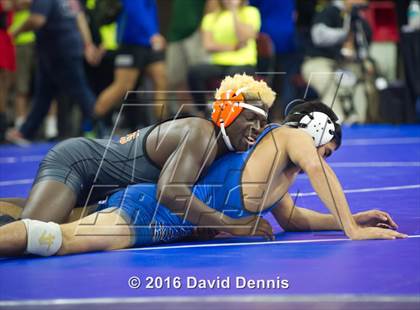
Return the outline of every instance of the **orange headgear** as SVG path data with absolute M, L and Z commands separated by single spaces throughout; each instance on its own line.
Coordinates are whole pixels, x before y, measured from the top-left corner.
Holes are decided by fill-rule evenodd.
M 223 93 L 218 97 L 217 97 L 215 102 L 213 103 L 212 120 L 218 127 L 220 127 L 223 139 L 227 147 L 230 151 L 234 151 L 234 148 L 230 141 L 225 129 L 239 116 L 243 109 L 247 109 L 251 110 L 256 113 L 267 117 L 267 112 L 261 108 L 245 103 L 245 98 L 242 93 L 247 89 L 245 88 L 241 88 L 237 90 L 230 90 Z
M 239 106 L 239 102 L 243 102 L 246 100 L 241 92 L 236 96 L 236 91 L 231 90 L 221 94 L 216 100 L 213 104 L 213 109 L 211 117 L 213 121 L 216 125 L 220 127 L 222 121 L 224 124 L 226 128 L 239 116 L 243 109 L 243 108 Z
M 220 127 L 223 122 L 225 128 L 229 126 L 240 114 L 244 108 L 251 110 L 266 117 L 267 117 L 267 113 L 262 109 L 252 105 L 245 103 L 245 98 L 242 93 L 246 89 L 242 88 L 237 90 L 230 90 L 223 93 L 218 97 L 216 99 L 213 104 L 213 109 L 211 117 L 213 122 Z

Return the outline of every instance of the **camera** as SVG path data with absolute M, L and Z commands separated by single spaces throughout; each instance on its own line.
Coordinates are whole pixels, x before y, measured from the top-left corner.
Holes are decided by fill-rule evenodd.
M 368 9 L 368 4 L 356 4 L 352 6 L 351 13 L 351 21 L 353 22 L 361 18 L 360 12 L 364 11 Z

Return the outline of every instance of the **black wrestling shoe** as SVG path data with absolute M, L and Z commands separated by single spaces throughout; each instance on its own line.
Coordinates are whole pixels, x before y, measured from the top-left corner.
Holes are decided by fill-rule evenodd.
M 5 225 L 13 222 L 17 220 L 16 219 L 8 215 L 2 214 L 0 214 L 0 227 L 4 226 Z

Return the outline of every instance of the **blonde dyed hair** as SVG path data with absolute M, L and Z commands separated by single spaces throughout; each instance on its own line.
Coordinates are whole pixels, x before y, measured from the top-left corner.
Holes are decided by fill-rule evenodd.
M 244 97 L 248 100 L 261 100 L 263 104 L 270 108 L 275 100 L 276 94 L 267 84 L 265 81 L 257 81 L 251 76 L 244 74 L 236 74 L 233 76 L 228 76 L 224 78 L 219 87 L 216 91 L 216 98 L 220 97 L 222 93 L 226 92 L 230 90 L 237 90 L 241 88 L 246 88 L 243 92 Z

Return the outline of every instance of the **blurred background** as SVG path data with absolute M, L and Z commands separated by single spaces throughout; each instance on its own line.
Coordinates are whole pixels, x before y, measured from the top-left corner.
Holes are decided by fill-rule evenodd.
M 328 1 L 288 0 L 12 0 L 0 0 L 0 142 L 26 145 L 38 140 L 54 140 L 83 135 L 89 137 L 109 137 L 116 124 L 115 133 L 122 134 L 177 115 L 208 116 L 208 107 L 215 90 L 224 76 L 239 73 L 247 73 L 266 81 L 278 95 L 270 113 L 271 121 L 281 122 L 286 104 L 296 98 L 319 99 L 334 108 L 342 123 L 354 126 L 367 123 L 402 124 L 420 122 L 420 3 L 416 0 L 373 1 L 359 0 Z

